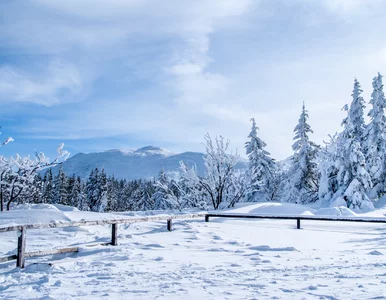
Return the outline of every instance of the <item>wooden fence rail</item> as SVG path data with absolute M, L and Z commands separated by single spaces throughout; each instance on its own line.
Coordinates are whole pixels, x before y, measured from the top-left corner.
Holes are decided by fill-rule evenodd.
M 229 213 L 209 213 L 205 215 L 205 222 L 209 222 L 209 217 L 226 218 L 263 219 L 269 219 L 292 220 L 297 220 L 297 229 L 301 228 L 300 220 L 324 221 L 352 222 L 371 223 L 386 223 L 386 218 L 377 218 L 367 217 L 363 218 L 355 217 L 336 217 L 332 216 L 328 217 L 318 216 L 296 215 L 268 215 L 270 214 L 263 215 L 251 214 Z
M 118 245 L 118 225 L 132 223 L 154 221 L 167 221 L 167 230 L 172 232 L 172 219 L 184 219 L 203 218 L 207 213 L 197 213 L 195 214 L 174 215 L 156 216 L 136 217 L 117 219 L 111 219 L 70 222 L 54 222 L 43 224 L 31 224 L 19 225 L 4 227 L 0 227 L 0 233 L 4 232 L 17 231 L 18 241 L 17 254 L 5 257 L 0 257 L 0 263 L 11 260 L 16 259 L 16 266 L 23 269 L 25 265 L 25 258 L 29 257 L 45 255 L 50 255 L 62 253 L 75 252 L 79 252 L 79 247 L 71 247 L 52 250 L 31 252 L 27 253 L 25 252 L 26 246 L 26 234 L 27 230 L 35 229 L 58 228 L 75 227 L 101 225 L 112 225 L 111 238 L 111 243 L 104 243 L 103 245 L 109 244 L 114 246 Z

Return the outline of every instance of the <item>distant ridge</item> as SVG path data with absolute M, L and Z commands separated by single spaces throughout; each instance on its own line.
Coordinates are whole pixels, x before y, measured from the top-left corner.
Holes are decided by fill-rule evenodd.
M 119 149 L 115 149 L 99 152 L 86 154 L 82 153 L 78 153 L 70 158 L 62 164 L 64 172 L 69 176 L 74 174 L 84 179 L 87 179 L 92 169 L 96 167 L 104 169 L 107 175 L 113 175 L 119 179 L 126 179 L 131 180 L 143 178 L 153 178 L 157 177 L 161 169 L 162 169 L 171 176 L 177 177 L 179 172 L 180 161 L 184 161 L 189 167 L 195 165 L 197 170 L 200 175 L 204 175 L 204 169 L 203 153 L 193 152 L 186 152 L 177 154 L 163 148 L 152 146 L 147 146 L 135 150 Z M 242 169 L 246 166 L 245 162 L 241 161 L 237 167 Z M 55 175 L 59 168 L 57 165 L 53 170 Z

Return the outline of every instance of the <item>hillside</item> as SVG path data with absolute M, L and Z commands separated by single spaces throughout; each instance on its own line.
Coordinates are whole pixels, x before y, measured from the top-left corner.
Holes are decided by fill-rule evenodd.
M 172 152 L 166 149 L 151 146 L 147 146 L 136 150 L 117 150 L 117 149 L 88 154 L 80 153 L 73 156 L 63 163 L 62 167 L 66 174 L 70 175 L 74 174 L 84 179 L 88 177 L 92 169 L 96 167 L 104 169 L 107 175 L 113 175 L 117 178 L 131 180 L 141 178 L 147 178 L 156 177 L 162 168 L 172 176 L 178 174 L 180 161 L 184 161 L 189 167 L 195 165 L 199 174 L 204 175 L 204 167 L 203 154 L 196 152 L 186 152 L 178 154 Z M 236 167 L 243 168 L 247 165 L 243 160 Z M 58 166 L 52 170 L 56 175 Z

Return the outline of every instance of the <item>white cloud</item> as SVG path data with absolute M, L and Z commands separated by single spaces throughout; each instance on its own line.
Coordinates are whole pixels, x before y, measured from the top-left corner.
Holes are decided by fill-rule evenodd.
M 64 62 L 54 61 L 44 70 L 43 74 L 36 75 L 32 73 L 28 73 L 18 69 L 8 66 L 0 67 L 0 102 L 31 102 L 48 106 L 58 104 L 64 101 L 71 101 L 67 96 L 77 94 L 83 85 L 79 73 L 75 67 Z
M 359 14 L 368 13 L 372 11 L 376 11 L 378 7 L 382 5 L 384 1 L 382 0 L 325 0 L 324 2 L 327 8 L 336 13 L 341 14 Z

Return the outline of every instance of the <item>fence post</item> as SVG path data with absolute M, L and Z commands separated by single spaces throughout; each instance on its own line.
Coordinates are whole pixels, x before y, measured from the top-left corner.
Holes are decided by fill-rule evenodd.
M 300 220 L 298 217 L 297 222 L 297 229 L 300 229 L 301 228 L 300 224 Z
M 26 231 L 25 227 L 21 227 L 21 229 L 17 231 L 18 237 L 18 243 L 17 256 L 16 267 L 23 268 L 25 267 L 25 256 L 26 238 Z
M 207 213 L 205 216 L 205 222 L 209 222 L 209 216 Z
M 172 219 L 167 219 L 167 229 L 168 231 L 172 231 Z
M 117 237 L 118 225 L 119 224 L 112 224 L 112 234 L 111 245 L 116 246 L 118 245 Z

